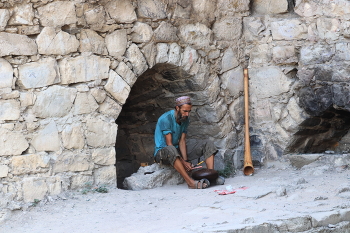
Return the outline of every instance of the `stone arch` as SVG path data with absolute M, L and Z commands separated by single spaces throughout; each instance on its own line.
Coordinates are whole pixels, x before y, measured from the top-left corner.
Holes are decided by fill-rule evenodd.
M 151 45 L 158 48 L 153 55 L 154 59 L 154 64 L 152 64 L 152 60 L 149 56 L 147 60 L 150 68 L 137 77 L 123 106 L 120 114 L 116 120 L 118 127 L 118 132 L 116 140 L 116 160 L 118 187 L 123 187 L 122 183 L 125 177 L 129 176 L 139 168 L 141 163 L 153 164 L 154 135 L 153 134 L 158 117 L 166 111 L 174 108 L 174 99 L 179 96 L 184 95 L 188 95 L 192 98 L 193 104 L 193 110 L 191 114 L 191 126 L 189 130 L 189 141 L 211 138 L 221 151 L 216 157 L 216 167 L 222 169 L 223 165 L 223 155 L 228 148 L 234 147 L 227 143 L 232 141 L 236 135 L 231 131 L 232 127 L 225 100 L 220 94 L 220 82 L 218 76 L 214 75 L 210 75 L 209 67 L 205 59 L 199 55 L 198 51 L 190 47 L 181 48 L 179 44 L 173 43 L 170 44 L 162 43 Z M 129 63 L 134 67 L 140 63 Z

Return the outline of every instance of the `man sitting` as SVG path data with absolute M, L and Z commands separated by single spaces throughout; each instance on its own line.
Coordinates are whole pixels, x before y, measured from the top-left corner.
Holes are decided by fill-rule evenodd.
M 186 139 L 187 129 L 189 125 L 189 115 L 191 111 L 192 104 L 189 96 L 183 96 L 175 99 L 175 110 L 171 110 L 165 113 L 158 119 L 155 131 L 155 150 L 154 154 L 156 162 L 171 165 L 180 173 L 185 180 L 189 188 L 196 189 L 203 189 L 209 187 L 210 183 L 207 179 L 201 179 L 200 181 L 196 181 L 191 178 L 188 173 L 194 168 L 190 161 L 200 158 L 203 154 L 204 160 L 208 169 L 214 169 L 214 156 L 218 151 L 213 142 L 208 140 L 195 143 L 197 144 L 190 148 L 186 148 Z M 219 177 L 217 183 L 223 184 L 224 181 L 223 177 Z

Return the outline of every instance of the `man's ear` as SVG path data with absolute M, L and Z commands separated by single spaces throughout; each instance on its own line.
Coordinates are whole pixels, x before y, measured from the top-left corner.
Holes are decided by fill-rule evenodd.
M 176 111 L 179 111 L 180 107 L 179 109 L 179 106 L 175 106 Z

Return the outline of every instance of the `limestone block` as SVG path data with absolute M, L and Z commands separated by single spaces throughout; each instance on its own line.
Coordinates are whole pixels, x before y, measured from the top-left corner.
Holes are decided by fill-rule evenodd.
M 41 30 L 40 31 L 40 27 L 39 25 L 36 25 L 32 26 L 18 26 L 18 33 L 24 35 L 33 35 L 40 34 Z
M 185 71 L 189 71 L 194 63 L 196 63 L 198 59 L 198 55 L 196 50 L 188 46 L 187 46 L 184 51 L 182 55 L 182 58 L 181 65 Z
M 64 172 L 69 172 L 67 171 L 73 172 L 86 171 L 92 168 L 91 157 L 92 156 L 88 153 L 84 152 L 76 152 L 66 151 L 62 153 L 62 154 L 58 156 L 56 161 L 55 162 L 53 170 L 55 173 Z
M 315 45 L 305 46 L 301 48 L 300 53 L 300 62 L 304 65 L 322 63 L 324 63 L 331 60 L 335 53 L 335 49 L 333 46 L 318 44 Z
M 77 95 L 74 103 L 73 112 L 74 115 L 85 114 L 90 113 L 96 110 L 99 106 L 96 102 L 93 96 L 89 93 L 77 93 Z
M 135 9 L 131 1 L 127 0 L 113 0 L 115 1 L 111 1 L 106 4 L 105 8 L 111 18 L 116 20 L 117 23 L 132 23 L 137 20 L 137 16 L 135 12 Z
M 0 89 L 3 88 L 12 88 L 14 79 L 13 75 L 14 75 L 13 69 L 10 63 L 6 60 L 2 58 L 0 58 L 0 74 L 1 80 L 0 85 Z
M 220 121 L 227 112 L 227 107 L 225 103 L 224 105 L 223 99 L 218 99 L 214 104 L 206 105 L 200 107 L 196 109 L 196 113 L 197 113 L 201 121 L 201 122 L 208 123 L 216 123 Z
M 133 67 L 133 71 L 137 77 L 138 76 L 139 76 L 145 72 L 148 68 L 146 60 L 142 53 L 136 44 L 132 44 L 127 50 L 126 52 L 126 56 L 129 60 L 131 63 Z
M 245 39 L 245 40 L 249 41 L 253 41 L 257 39 L 258 37 L 262 35 L 266 28 L 265 26 L 259 17 L 244 17 L 243 22 L 243 31 Z
M 278 21 L 271 22 L 271 28 L 272 36 L 274 40 L 299 40 L 306 39 L 308 30 L 307 26 L 299 20 L 297 19 L 292 19 L 288 20 Z
M 238 127 L 241 125 L 241 127 L 244 123 L 244 115 L 242 114 L 240 114 L 244 112 L 244 101 L 243 96 L 240 96 L 232 102 L 229 106 L 229 113 L 232 119 L 236 126 L 236 127 L 238 130 L 241 128 L 237 128 Z
M 304 120 L 306 120 L 307 115 L 306 115 L 304 110 L 299 106 L 295 98 L 293 96 L 289 101 L 286 108 L 287 109 L 289 114 L 294 121 L 295 121 L 297 125 L 301 124 Z
M 3 128 L 0 128 L 0 155 L 6 155 L 4 156 L 13 155 L 19 155 L 28 148 L 29 145 L 23 134 L 19 132 L 13 131 L 8 130 Z
M 0 57 L 10 55 L 36 55 L 37 53 L 37 45 L 34 40 L 29 38 L 28 36 L 16 34 L 1 32 L 0 33 L 0 42 L 1 46 L 0 53 Z
M 349 111 L 350 109 L 350 94 L 349 96 L 350 90 L 350 86 L 343 83 L 339 83 L 332 85 L 333 101 L 334 105 L 337 106 L 341 107 Z
M 18 99 L 20 96 L 20 94 L 18 90 L 13 90 L 13 92 L 11 88 L 2 88 L 4 89 L 0 89 L 1 97 L 4 100 L 14 99 Z
M 87 185 L 88 184 L 92 184 L 94 183 L 93 178 L 92 176 L 83 175 L 79 174 L 75 174 L 72 178 L 71 176 L 71 186 L 70 184 L 71 189 L 74 189 L 81 188 Z
M 288 1 L 286 0 L 254 0 L 253 3 L 253 10 L 255 13 L 262 14 L 280 14 L 288 12 Z
M 217 12 L 221 15 L 219 16 L 223 16 L 233 12 L 240 12 L 244 13 L 250 10 L 250 0 L 217 0 Z
M 196 99 L 199 101 L 199 105 L 201 103 L 213 103 L 217 98 L 219 94 L 220 90 L 220 80 L 215 74 L 210 77 L 208 82 L 209 84 L 209 85 L 204 91 L 200 92 L 198 92 L 198 94 L 195 99 Z
M 123 182 L 125 188 L 131 190 L 137 190 L 150 189 L 163 186 L 164 185 L 177 185 L 183 183 L 184 181 L 182 177 L 173 167 L 164 165 L 160 165 L 155 163 L 150 166 L 140 167 L 138 171 L 125 179 L 124 184 Z M 144 175 L 145 172 L 153 172 L 152 174 Z
M 179 36 L 182 41 L 187 44 L 191 45 L 195 48 L 205 48 L 211 44 L 212 40 L 212 32 L 206 25 L 198 23 L 194 24 L 181 25 L 179 28 Z
M 77 21 L 75 9 L 75 3 L 70 1 L 54 1 L 56 2 L 47 3 L 49 4 L 37 8 L 38 14 L 39 19 L 42 26 L 47 27 L 60 27 L 64 25 L 67 25 L 76 23 Z
M 122 30 L 117 30 L 109 34 L 105 37 L 105 41 L 106 43 L 107 49 L 110 55 L 115 57 L 119 57 L 123 56 L 126 50 L 127 46 L 127 34 L 125 29 L 120 29 Z
M 162 21 L 154 33 L 154 41 L 157 42 L 175 42 L 179 40 L 178 36 L 177 35 L 177 28 L 175 27 L 171 24 L 164 21 Z
M 241 18 L 229 17 L 223 17 L 215 22 L 212 29 L 214 34 L 214 38 L 217 40 L 232 41 L 239 40 L 237 39 L 241 38 L 242 32 L 242 20 Z
M 68 114 L 72 107 L 77 92 L 75 88 L 66 88 L 59 86 L 52 86 L 37 94 L 37 99 L 33 107 L 33 112 L 37 117 L 41 118 L 58 117 L 62 117 Z
M 8 100 L 0 100 L 0 120 L 4 121 L 5 120 L 18 120 L 20 117 L 20 102 L 16 100 L 12 99 Z
M 36 97 L 33 92 L 29 92 L 23 93 L 24 92 L 20 93 L 20 105 L 21 107 L 25 107 L 32 106 L 34 104 Z
M 61 193 L 62 193 L 62 184 L 63 182 L 61 178 L 59 177 L 48 177 L 47 179 L 46 177 L 46 182 L 48 189 L 48 194 L 51 195 L 57 195 Z
M 120 62 L 118 66 L 115 71 L 125 80 L 130 87 L 132 87 L 136 81 L 137 79 L 137 78 L 130 68 L 123 62 Z
M 117 130 L 118 128 L 114 121 L 110 122 L 107 122 L 107 119 L 103 119 L 102 117 L 98 118 L 87 117 L 86 122 L 87 129 L 86 138 L 89 146 L 98 147 L 110 146 L 114 146 L 116 140 Z
M 34 11 L 31 3 L 27 4 L 17 5 L 13 8 L 13 13 L 11 17 L 8 22 L 8 25 L 33 25 Z
M 298 58 L 294 46 L 275 46 L 277 47 L 273 47 L 272 51 L 273 55 L 273 61 L 278 64 L 294 64 L 298 62 Z
M 50 57 L 48 58 L 44 58 L 36 62 L 27 63 L 18 67 L 19 73 L 18 84 L 24 89 L 43 87 L 55 84 L 60 82 L 59 71 L 57 63 L 55 59 Z
M 337 43 L 335 48 L 336 50 L 334 59 L 337 61 L 349 61 L 350 59 L 350 47 L 349 43 Z
M 143 18 L 149 18 L 153 20 L 156 20 L 163 19 L 167 18 L 167 5 L 164 1 L 160 0 L 140 0 L 136 3 L 138 4 L 137 11 L 137 13 L 138 17 Z
M 323 1 L 323 4 L 320 6 L 323 7 L 323 15 L 332 18 L 342 17 L 343 19 L 348 20 L 350 19 L 350 3 L 346 0 L 337 0 L 333 1 Z M 316 4 L 321 5 L 316 1 L 315 0 Z
M 116 179 L 117 175 L 116 173 L 116 169 L 114 165 L 109 165 L 111 166 L 105 166 L 101 168 L 97 169 L 94 170 L 94 174 L 95 184 L 100 185 L 115 185 L 116 183 Z
M 96 102 L 100 104 L 101 103 L 105 100 L 106 96 L 106 92 L 104 90 L 96 88 L 92 89 L 91 90 L 91 95 L 95 98 Z
M 83 149 L 85 144 L 84 140 L 84 136 L 82 128 L 83 127 L 79 124 L 75 124 L 71 125 L 66 125 L 63 130 L 62 133 L 62 138 L 63 146 L 67 149 Z
M 157 49 L 156 64 L 165 63 L 168 61 L 168 44 L 164 43 L 158 43 L 157 45 Z
M 61 76 L 62 84 L 67 84 L 83 82 L 87 82 L 95 80 L 103 79 L 107 79 L 109 70 L 110 60 L 107 58 L 103 58 L 95 55 L 83 54 L 84 55 L 72 58 L 65 58 L 61 61 L 59 63 L 60 72 Z
M 60 31 L 56 32 L 54 28 L 50 27 L 45 27 L 38 36 L 36 40 L 36 41 L 38 45 L 38 50 L 40 54 L 53 55 L 51 54 L 58 55 L 65 55 L 77 51 L 79 46 L 79 42 L 74 35 L 71 35 L 63 31 Z
M 342 22 L 341 25 L 341 30 L 342 34 L 344 37 L 349 38 L 350 36 L 350 22 L 348 21 L 344 22 Z
M 261 45 L 257 45 L 251 50 L 249 63 L 252 65 L 259 65 L 269 63 L 271 60 L 272 55 L 271 54 L 271 49 L 270 49 L 268 44 L 259 44 Z
M 142 43 L 149 42 L 151 39 L 153 35 L 153 32 L 152 27 L 145 23 L 137 22 L 136 22 L 133 28 L 133 32 L 131 35 L 131 40 L 136 43 Z
M 323 18 L 318 18 L 317 21 L 317 26 L 318 34 L 321 39 L 332 40 L 334 41 L 335 40 L 339 39 L 341 24 L 339 19 Z
M 150 43 L 146 45 L 142 48 L 142 51 L 147 61 L 149 68 L 152 68 L 155 64 L 155 58 L 157 53 L 157 49 L 155 44 L 154 43 Z
M 169 53 L 168 62 L 166 63 L 172 64 L 178 66 L 181 64 L 181 48 L 177 43 L 173 43 L 169 45 Z
M 292 81 L 277 67 L 262 67 L 258 68 L 251 68 L 249 72 L 250 81 L 249 82 L 250 90 L 250 94 L 258 99 L 271 97 L 278 96 L 283 93 L 289 91 Z
M 311 17 L 323 15 L 323 5 L 315 1 L 311 1 L 297 0 L 294 9 L 295 13 L 303 17 Z
M 216 1 L 208 0 L 193 0 L 192 3 L 193 15 L 195 15 L 195 16 L 198 21 L 206 24 L 209 25 L 215 20 L 216 12 Z
M 106 14 L 105 10 L 103 6 L 96 6 L 95 8 L 89 9 L 84 12 L 84 16 L 87 23 L 90 25 L 91 29 L 95 30 L 99 30 L 103 28 L 103 27 L 106 22 Z
M 48 124 L 36 134 L 33 138 L 31 142 L 31 144 L 36 150 L 37 151 L 58 151 L 60 148 L 60 140 L 57 127 L 55 122 L 51 120 L 49 124 Z
M 109 78 L 104 88 L 109 93 L 119 102 L 122 104 L 124 104 L 129 95 L 129 94 L 131 90 L 130 86 L 115 72 L 112 70 L 110 70 Z
M 7 176 L 9 172 L 9 167 L 6 165 L 0 165 L 0 178 L 2 178 L 7 177 Z
M 0 31 L 4 31 L 5 27 L 6 28 L 8 20 L 9 20 L 11 15 L 9 10 L 5 9 L 0 9 Z
M 45 153 L 39 153 L 37 154 L 30 154 L 18 156 L 14 156 L 13 155 L 11 164 L 12 168 L 12 173 L 17 175 L 35 173 L 39 173 L 41 168 L 49 168 L 50 164 L 49 165 L 50 157 Z
M 191 5 L 182 6 L 181 4 L 176 4 L 173 16 L 173 18 L 177 19 L 178 18 L 189 19 L 191 15 L 191 11 L 192 9 Z
M 237 55 L 238 57 L 237 51 L 233 51 L 233 49 L 232 48 L 228 48 L 224 53 L 222 60 L 221 69 L 221 73 L 225 72 L 238 66 L 239 64 L 239 60 L 238 62 Z
M 82 29 L 80 33 L 80 44 L 79 51 L 82 52 L 91 52 L 97 54 L 103 55 L 107 55 L 108 53 L 104 38 L 100 36 L 94 31 L 90 29 Z
M 41 200 L 47 195 L 48 189 L 47 185 L 44 178 L 28 177 L 27 178 L 23 178 L 23 187 L 22 185 L 23 193 L 23 200 L 26 202 L 34 202 L 35 199 Z
M 92 158 L 94 163 L 100 165 L 114 165 L 116 161 L 116 159 L 115 155 L 116 155 L 115 149 L 114 147 L 110 147 L 108 148 L 96 148 L 92 153 Z
M 114 100 L 109 97 L 107 97 L 104 102 L 100 105 L 99 110 L 99 112 L 105 115 L 114 118 L 112 119 L 117 119 L 122 109 L 122 106 L 120 105 Z
M 238 67 L 238 68 L 230 70 L 226 72 L 221 75 L 221 83 L 222 81 L 221 87 L 228 90 L 230 95 L 233 97 L 237 98 L 243 91 L 243 69 L 240 67 Z

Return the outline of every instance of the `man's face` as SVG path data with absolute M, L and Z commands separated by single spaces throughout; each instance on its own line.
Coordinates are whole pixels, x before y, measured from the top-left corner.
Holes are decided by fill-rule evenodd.
M 187 120 L 189 115 L 191 111 L 192 105 L 185 104 L 181 106 L 177 106 L 176 108 L 177 114 L 177 120 L 181 122 L 185 121 Z

